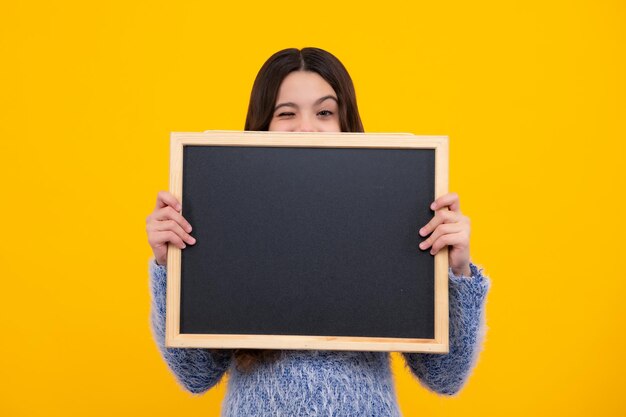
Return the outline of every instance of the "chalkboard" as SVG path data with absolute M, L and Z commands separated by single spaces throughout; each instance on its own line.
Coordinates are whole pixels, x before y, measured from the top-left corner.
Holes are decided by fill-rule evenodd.
M 429 204 L 447 189 L 447 138 L 404 134 L 247 132 L 211 131 L 200 133 L 171 133 L 170 191 L 182 202 L 182 215 L 191 223 L 197 242 L 181 251 L 170 245 L 168 256 L 167 345 L 181 347 L 421 351 L 447 352 L 447 251 L 433 256 L 417 247 L 421 240 L 417 232 L 433 215 Z

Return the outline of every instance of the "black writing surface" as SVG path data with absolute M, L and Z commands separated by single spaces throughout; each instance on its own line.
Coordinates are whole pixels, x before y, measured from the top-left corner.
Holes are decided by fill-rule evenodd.
M 230 334 L 350 336 L 433 339 L 434 335 L 434 258 L 429 252 L 420 250 L 418 230 L 433 217 L 429 207 L 435 196 L 435 149 L 404 149 L 226 146 L 187 146 L 183 150 L 182 191 L 183 215 L 191 224 L 197 242 L 181 252 L 180 332 L 187 334 Z

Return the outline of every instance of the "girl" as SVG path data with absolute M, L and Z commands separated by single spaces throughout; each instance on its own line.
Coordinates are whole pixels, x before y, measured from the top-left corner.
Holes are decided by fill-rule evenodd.
M 388 352 L 241 350 L 218 350 L 165 347 L 166 263 L 168 242 L 182 249 L 196 242 L 190 234 L 192 227 L 180 214 L 181 204 L 169 193 L 161 190 L 158 194 L 156 207 L 147 219 L 148 241 L 155 256 L 150 261 L 152 303 L 151 320 L 154 337 L 162 355 L 179 382 L 192 393 L 202 393 L 217 384 L 225 373 L 229 372 L 227 393 L 222 406 L 223 416 L 399 416 L 399 410 L 395 396 Z M 317 48 L 279 50 L 262 66 L 253 85 L 245 126 L 245 130 L 312 132 L 363 132 L 352 81 L 344 66 L 332 54 Z M 452 192 L 437 199 L 430 205 L 436 215 L 418 232 L 424 239 L 418 246 L 435 254 L 447 245 L 449 251 L 449 272 L 450 352 L 445 354 L 403 353 L 405 360 L 412 373 L 428 388 L 438 393 L 451 395 L 457 393 L 468 378 L 480 350 L 484 325 L 483 312 L 489 281 L 470 260 L 469 251 L 470 220 L 460 212 L 459 197 Z

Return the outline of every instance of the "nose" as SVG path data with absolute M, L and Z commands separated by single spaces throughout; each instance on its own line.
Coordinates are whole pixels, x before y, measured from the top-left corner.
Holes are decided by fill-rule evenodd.
M 297 129 L 298 132 L 315 132 L 315 129 L 307 125 L 304 125 Z
M 302 117 L 298 126 L 297 127 L 296 131 L 301 132 L 314 132 L 317 130 L 315 126 L 315 123 L 308 117 Z

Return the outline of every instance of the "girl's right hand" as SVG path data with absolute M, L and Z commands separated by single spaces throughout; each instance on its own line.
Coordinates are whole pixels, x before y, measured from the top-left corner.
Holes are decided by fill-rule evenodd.
M 146 219 L 146 229 L 148 237 L 148 242 L 152 249 L 157 264 L 165 266 L 167 262 L 168 241 L 181 249 L 185 249 L 186 243 L 194 245 L 196 241 L 193 237 L 188 234 L 193 230 L 191 226 L 180 213 L 182 207 L 176 198 L 170 193 L 166 191 L 160 191 L 157 196 L 156 208 Z

